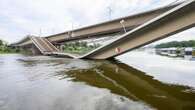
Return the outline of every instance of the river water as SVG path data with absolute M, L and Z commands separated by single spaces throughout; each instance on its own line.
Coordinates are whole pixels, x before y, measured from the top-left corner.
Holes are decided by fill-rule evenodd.
M 0 110 L 195 110 L 195 61 L 191 61 L 180 58 L 169 58 L 143 52 L 132 52 L 121 56 L 117 57 L 115 61 L 95 61 L 74 59 L 58 58 L 43 56 L 28 56 L 16 54 L 0 55 Z

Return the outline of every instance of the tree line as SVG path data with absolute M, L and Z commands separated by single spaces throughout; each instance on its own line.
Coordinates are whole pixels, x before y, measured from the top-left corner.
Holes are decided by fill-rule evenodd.
M 9 47 L 9 45 L 4 41 L 0 39 L 0 53 L 16 53 L 20 51 L 19 49 Z
M 191 40 L 187 41 L 175 41 L 164 43 L 159 44 L 154 47 L 156 48 L 169 48 L 174 47 L 178 48 L 187 47 L 195 47 L 195 40 Z

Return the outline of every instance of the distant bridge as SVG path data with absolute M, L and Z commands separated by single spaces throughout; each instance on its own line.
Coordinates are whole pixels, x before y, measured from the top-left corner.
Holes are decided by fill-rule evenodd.
M 122 54 L 150 43 L 170 36 L 177 33 L 195 26 L 195 0 L 189 0 L 183 3 L 165 7 L 150 11 L 141 13 L 134 15 L 114 20 L 94 25 L 74 30 L 54 35 L 48 36 L 44 38 L 36 37 L 31 36 L 24 39 L 17 43 L 13 44 L 13 46 L 25 47 L 29 48 L 34 46 L 44 55 L 52 55 L 67 56 L 73 58 L 101 59 L 108 59 Z M 77 40 L 93 38 L 99 38 L 108 35 L 115 34 L 123 30 L 123 28 L 120 22 L 121 20 L 125 21 L 124 25 L 128 32 L 122 34 L 116 39 L 110 43 L 108 43 L 86 54 L 81 56 L 77 56 L 67 53 L 60 52 L 54 45 L 57 43 L 59 43 Z

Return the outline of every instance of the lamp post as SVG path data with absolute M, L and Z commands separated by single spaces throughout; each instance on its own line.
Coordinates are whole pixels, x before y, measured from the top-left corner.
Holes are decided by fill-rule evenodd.
M 112 18 L 112 11 L 113 11 L 111 7 L 107 7 L 108 9 L 109 16 L 109 20 L 113 19 Z
M 125 33 L 127 32 L 124 24 L 125 20 L 121 20 L 120 23 L 121 24 L 123 28 Z
M 73 22 L 71 22 L 71 29 L 72 30 L 68 31 L 68 35 L 70 38 L 73 37 L 73 29 L 74 29 L 73 25 L 74 27 Z
M 42 29 L 40 27 L 39 34 L 40 38 L 42 35 Z

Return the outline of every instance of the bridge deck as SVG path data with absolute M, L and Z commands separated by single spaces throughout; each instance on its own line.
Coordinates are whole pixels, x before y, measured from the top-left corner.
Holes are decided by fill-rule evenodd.
M 105 36 L 103 35 L 108 35 L 120 32 L 121 31 L 123 31 L 123 27 L 120 22 L 122 20 L 126 21 L 124 23 L 124 24 L 127 30 L 131 30 L 157 16 L 179 5 L 180 4 L 174 4 L 176 5 L 171 5 L 143 12 L 139 13 L 138 13 L 124 17 L 105 22 L 92 25 L 85 27 L 80 28 L 73 30 L 67 31 L 62 33 L 56 34 L 49 36 L 45 37 L 52 43 L 62 43 L 70 41 L 77 40 L 93 38 L 100 38 Z M 23 46 L 24 47 L 28 45 L 32 45 L 33 44 L 31 40 L 27 37 L 25 37 L 25 38 L 11 45 L 19 46 Z
M 30 39 L 31 39 L 33 43 L 43 55 L 48 55 L 53 53 L 54 52 L 59 52 L 59 50 L 45 38 L 39 37 L 30 37 Z
M 33 43 L 41 53 L 41 54 L 45 55 L 54 56 L 58 56 L 65 57 L 76 58 L 80 56 L 73 54 L 75 55 L 71 54 L 62 52 L 58 49 L 51 43 L 45 38 L 41 37 L 30 37 L 30 39 L 31 39 Z

